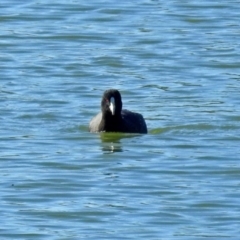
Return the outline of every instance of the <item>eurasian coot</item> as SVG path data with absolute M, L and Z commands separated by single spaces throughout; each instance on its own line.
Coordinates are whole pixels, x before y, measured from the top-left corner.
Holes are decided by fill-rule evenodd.
M 101 112 L 96 115 L 90 122 L 89 127 L 89 132 L 115 132 L 134 133 L 138 133 L 147 134 L 147 127 L 144 119 L 142 115 L 138 113 L 132 112 L 128 110 L 122 110 L 122 103 L 121 96 L 119 91 L 114 89 L 109 89 L 104 92 L 101 103 Z

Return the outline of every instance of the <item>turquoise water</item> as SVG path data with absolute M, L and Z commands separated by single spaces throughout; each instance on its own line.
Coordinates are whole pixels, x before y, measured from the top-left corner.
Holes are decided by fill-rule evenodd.
M 239 23 L 240 1 L 183 1 L 123 1 L 119 2 L 107 1 L 51 1 L 41 0 L 24 2 L 10 0 L 1 2 L 0 30 L 1 64 L 0 98 L 1 124 L 0 133 L 1 187 L 0 208 L 1 216 L 0 239 L 176 239 L 238 239 L 240 232 L 240 165 L 239 161 L 240 125 L 240 60 Z M 147 123 L 149 135 L 115 134 L 89 134 L 88 122 L 100 109 L 101 94 L 110 87 L 121 90 L 124 108 L 142 113 Z

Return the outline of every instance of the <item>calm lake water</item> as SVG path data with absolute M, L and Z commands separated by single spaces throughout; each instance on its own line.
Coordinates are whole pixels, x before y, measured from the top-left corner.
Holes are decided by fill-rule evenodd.
M 62 0 L 58 1 L 36 0 L 31 1 L 1 0 L 0 31 L 1 63 L 0 98 L 1 124 L 0 131 L 1 189 L 0 206 L 1 218 L 0 239 L 72 239 L 213 239 L 239 239 L 240 231 L 240 36 L 240 1 L 196 1 L 167 1 L 151 0 L 129 1 L 94 1 Z M 118 134 L 92 134 L 88 132 L 88 122 L 100 109 L 100 100 L 103 92 L 110 87 L 121 90 L 124 108 L 142 113 L 148 125 L 149 135 Z

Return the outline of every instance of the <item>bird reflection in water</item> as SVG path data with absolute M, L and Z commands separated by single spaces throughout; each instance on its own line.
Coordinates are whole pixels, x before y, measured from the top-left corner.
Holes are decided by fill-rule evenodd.
M 131 138 L 141 135 L 139 134 L 133 134 L 115 133 L 112 132 L 110 133 L 103 132 L 99 135 L 102 141 L 102 151 L 107 153 L 122 152 L 124 151 L 122 147 L 122 139 Z

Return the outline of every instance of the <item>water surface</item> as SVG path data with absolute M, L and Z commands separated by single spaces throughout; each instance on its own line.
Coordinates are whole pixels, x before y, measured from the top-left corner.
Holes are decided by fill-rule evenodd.
M 1 64 L 0 98 L 1 122 L 0 134 L 1 186 L 0 208 L 2 216 L 0 235 L 2 239 L 197 239 L 238 239 L 240 220 L 240 195 L 239 132 L 240 123 L 239 16 L 240 8 L 239 1 L 216 2 L 202 1 L 168 2 L 143 0 L 136 2 L 93 1 L 84 3 L 79 1 L 48 1 L 44 0 L 21 2 L 14 0 L 1 2 L 0 30 Z M 150 131 L 148 135 L 115 134 L 89 134 L 88 122 L 100 109 L 101 94 L 110 87 L 121 90 L 124 107 L 130 110 L 143 113 Z

